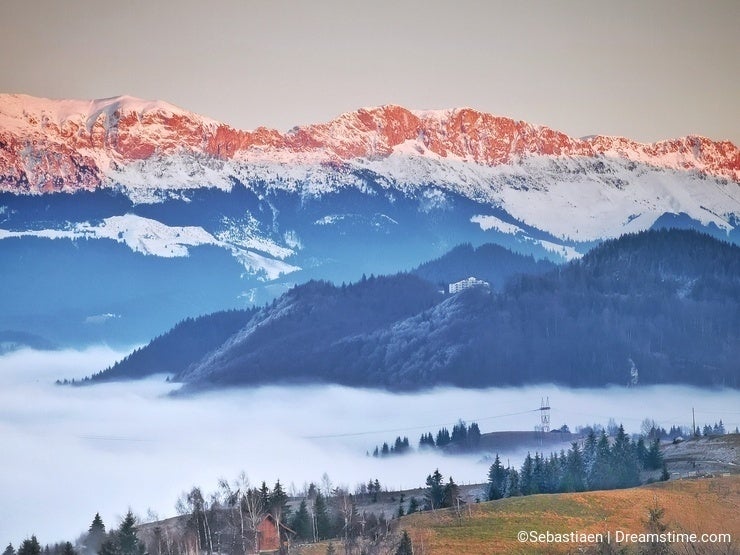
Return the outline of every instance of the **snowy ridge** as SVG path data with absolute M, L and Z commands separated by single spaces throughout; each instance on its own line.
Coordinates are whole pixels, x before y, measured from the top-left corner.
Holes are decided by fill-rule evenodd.
M 195 226 L 168 226 L 158 221 L 131 214 L 106 218 L 99 225 L 93 225 L 88 222 L 69 224 L 63 229 L 53 229 L 18 231 L 9 231 L 0 229 L 0 240 L 9 238 L 29 236 L 51 239 L 108 239 L 124 244 L 134 251 L 142 254 L 167 258 L 184 257 L 189 255 L 188 247 L 210 245 L 226 249 L 240 262 L 249 273 L 257 275 L 268 281 L 301 269 L 281 260 L 295 253 L 289 249 L 280 247 L 266 239 L 256 238 L 252 241 L 245 240 L 230 243 L 226 231 L 222 238 L 216 238 L 201 227 Z M 271 254 L 274 258 L 249 250 L 249 247 Z
M 461 161 L 490 167 L 518 163 L 521 159 L 534 156 L 583 157 L 629 160 L 661 168 L 698 171 L 740 182 L 740 150 L 728 141 L 718 142 L 695 136 L 649 144 L 638 143 L 625 138 L 600 136 L 577 139 L 546 127 L 480 112 L 470 108 L 416 111 L 393 105 L 362 109 L 341 115 L 332 121 L 296 128 L 284 134 L 264 128 L 244 132 L 160 101 L 152 102 L 127 96 L 93 101 L 41 99 L 22 95 L 0 95 L 0 132 L 8 141 L 3 153 L 9 171 L 11 165 L 16 171 L 4 176 L 3 189 L 29 192 L 73 188 L 86 185 L 71 182 L 70 177 L 52 166 L 40 169 L 33 163 L 40 153 L 23 150 L 30 140 L 55 154 L 84 156 L 95 162 L 90 169 L 104 187 L 122 176 L 115 173 L 131 161 L 154 159 L 181 154 L 198 155 L 236 162 L 237 166 L 257 164 L 313 165 L 351 162 L 357 159 L 382 160 L 395 153 L 449 161 Z M 123 179 L 122 185 L 134 188 L 140 184 Z M 22 173 L 28 186 L 22 187 Z
M 692 136 L 647 145 L 619 137 L 572 138 L 556 130 L 466 108 L 439 110 L 411 110 L 395 105 L 359 109 L 324 123 L 298 127 L 284 134 L 264 128 L 244 132 L 162 102 L 123 97 L 91 101 L 41 99 L 20 95 L 0 95 L 0 192 L 39 194 L 111 187 L 124 191 L 135 203 L 153 203 L 181 195 L 184 190 L 206 187 L 229 191 L 237 181 L 261 195 L 282 191 L 302 197 L 317 197 L 351 188 L 369 193 L 370 184 L 419 199 L 422 212 L 446 206 L 449 195 L 459 195 L 484 206 L 505 210 L 517 221 L 546 232 L 562 241 L 591 241 L 649 228 L 663 213 L 684 214 L 706 226 L 713 225 L 729 234 L 740 220 L 740 151 L 733 143 Z M 222 236 L 211 238 L 236 248 L 259 251 L 282 260 L 287 246 L 260 244 L 254 234 L 244 238 Z M 183 249 L 170 242 L 171 253 Z

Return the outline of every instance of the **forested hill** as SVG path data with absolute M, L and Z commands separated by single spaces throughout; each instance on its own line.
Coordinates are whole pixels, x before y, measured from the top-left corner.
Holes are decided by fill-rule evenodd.
M 87 378 L 83 382 L 97 382 L 143 378 L 149 375 L 161 373 L 174 374 L 196 362 L 204 356 L 221 345 L 232 335 L 244 326 L 258 310 L 235 310 L 218 312 L 196 318 L 186 318 L 167 332 L 153 339 L 149 344 L 134 351 L 129 355 L 110 367 Z
M 638 371 L 638 384 L 681 383 L 709 386 L 740 387 L 737 365 L 740 355 L 740 248 L 692 231 L 660 230 L 622 237 L 598 246 L 581 259 L 543 274 L 512 277 L 502 290 L 471 289 L 455 295 L 440 295 L 434 285 L 410 274 L 365 279 L 355 284 L 339 287 L 321 281 L 296 287 L 270 305 L 254 312 L 243 326 L 199 360 L 170 366 L 189 391 L 214 387 L 284 382 L 324 382 L 399 390 L 420 389 L 442 385 L 478 387 L 550 382 L 574 386 L 627 385 L 634 367 Z
M 546 260 L 536 260 L 531 255 L 527 256 L 513 252 L 499 245 L 488 243 L 475 248 L 471 244 L 467 243 L 458 246 L 437 259 L 424 263 L 411 272 L 435 284 L 447 284 L 459 281 L 472 276 L 486 281 L 495 289 L 500 290 L 511 277 L 520 274 L 542 274 L 555 268 L 555 264 Z
M 410 274 L 400 274 L 395 276 L 363 278 L 359 283 L 338 287 L 326 282 L 312 282 L 296 287 L 256 315 L 252 321 L 224 345 L 193 367 L 178 374 L 176 378 L 187 383 L 197 383 L 209 386 L 288 381 L 326 381 L 334 372 L 335 365 L 343 366 L 345 358 L 362 357 L 362 353 L 344 353 L 340 360 L 326 358 L 335 343 L 347 337 L 361 337 L 428 309 L 440 301 L 441 296 L 432 284 Z M 353 383 L 357 378 L 347 375 L 344 383 Z
M 655 295 L 674 295 L 695 300 L 736 300 L 740 298 L 740 246 L 716 240 L 705 234 L 690 230 L 661 229 L 623 236 L 618 239 L 609 240 L 589 252 L 581 259 L 539 278 L 524 277 L 513 281 L 509 292 L 522 291 L 529 287 L 555 287 L 562 290 L 594 290 L 613 294 L 642 296 Z
M 347 372 L 351 375 L 363 375 L 371 383 L 392 388 L 418 388 L 444 383 L 468 387 L 527 384 L 546 381 L 576 386 L 627 385 L 633 366 L 638 371 L 638 384 L 683 383 L 705 386 L 740 387 L 737 365 L 740 353 L 740 248 L 692 231 L 649 231 L 604 243 L 583 258 L 546 274 L 515 278 L 500 295 L 474 289 L 452 297 L 433 309 L 367 337 L 350 339 L 334 350 L 361 351 L 364 359 L 348 361 Z

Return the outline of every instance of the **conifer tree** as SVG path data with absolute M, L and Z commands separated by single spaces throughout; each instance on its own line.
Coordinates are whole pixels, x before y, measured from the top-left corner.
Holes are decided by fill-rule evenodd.
M 262 502 L 262 506 L 266 509 L 264 510 L 269 510 L 270 504 L 270 492 L 269 488 L 264 481 L 263 481 L 259 490 L 260 495 Z
M 18 555 L 41 555 L 41 547 L 35 535 L 32 535 L 30 539 L 25 539 L 21 544 L 18 550 Z
M 287 503 L 288 498 L 278 478 L 273 489 L 268 498 L 269 506 L 269 511 L 278 523 L 283 523 L 290 510 Z
M 397 513 L 397 517 L 400 518 L 404 516 L 405 514 L 403 503 L 402 499 L 401 501 L 400 499 Z
M 317 492 L 316 498 L 314 502 L 314 513 L 317 536 L 318 541 L 332 536 L 332 529 L 330 517 L 324 496 L 321 492 Z
M 507 476 L 506 478 L 504 490 L 503 497 L 512 497 L 521 495 L 520 487 L 519 482 L 519 473 L 513 468 L 507 468 L 506 471 Z
M 15 549 L 12 544 L 13 543 L 9 543 L 7 547 L 5 549 L 3 553 L 3 555 L 16 555 L 16 553 Z
M 136 520 L 131 510 L 129 510 L 123 520 L 118 530 L 111 533 L 109 538 L 101 545 L 100 555 L 145 555 L 146 551 L 143 543 L 136 534 Z
M 459 488 L 454 481 L 452 477 L 450 477 L 447 484 L 445 484 L 443 492 L 443 500 L 441 506 L 446 508 L 455 506 L 459 497 Z
M 533 469 L 533 460 L 529 452 L 524 460 L 519 478 L 519 488 L 522 495 L 529 495 L 535 492 Z
M 427 490 L 425 494 L 426 504 L 427 508 L 434 510 L 442 507 L 444 499 L 444 494 L 443 477 L 437 468 L 432 474 L 428 476 L 426 480 Z
M 444 447 L 450 443 L 450 436 L 449 432 L 446 428 L 442 428 L 442 429 L 438 431 L 436 438 L 436 443 L 437 447 Z
M 670 475 L 667 466 L 665 462 L 663 462 L 662 467 L 661 477 L 661 481 L 667 481 L 670 479 Z
M 410 498 L 407 514 L 412 514 L 416 512 L 418 512 L 419 509 L 418 502 L 415 496 Z
M 562 487 L 562 491 L 571 492 L 578 492 L 586 490 L 586 477 L 584 461 L 577 442 L 573 442 L 571 448 L 566 456 L 566 467 L 564 473 Z
M 597 440 L 596 435 L 593 429 L 590 429 L 584 444 L 583 458 L 585 471 L 587 476 L 590 475 L 594 463 L 596 458 Z
M 506 477 L 506 471 L 502 465 L 498 454 L 497 453 L 494 462 L 489 469 L 488 478 L 488 500 L 495 500 L 504 497 L 504 484 Z
M 291 528 L 296 532 L 296 536 L 301 540 L 308 541 L 313 539 L 313 535 L 311 517 L 308 511 L 306 500 L 305 499 L 300 502 L 298 511 L 295 513 L 291 522 Z
M 663 463 L 663 457 L 660 451 L 660 440 L 656 437 L 651 443 L 649 448 L 647 452 L 646 460 L 644 465 L 646 469 L 656 470 L 662 467 Z
M 469 427 L 467 436 L 469 448 L 473 449 L 477 449 L 480 445 L 481 433 L 479 427 L 477 423 L 473 422 Z
M 614 478 L 616 482 L 613 487 L 625 488 L 639 485 L 640 481 L 638 462 L 629 440 L 621 424 L 617 431 L 613 446 L 611 450 L 611 467 Z
M 595 447 L 595 456 L 588 477 L 588 486 L 590 490 L 611 489 L 615 487 L 615 482 L 613 474 L 611 470 L 611 454 L 609 446 L 609 441 L 606 433 L 602 430 Z
M 106 538 L 106 531 L 105 526 L 98 512 L 96 513 L 89 528 L 88 532 L 83 544 L 83 553 L 86 555 L 97 555 L 97 554 Z
M 465 423 L 461 419 L 453 428 L 452 434 L 450 439 L 451 443 L 462 445 L 466 445 L 467 435 L 467 427 Z
M 410 536 L 409 536 L 407 531 L 404 529 L 402 533 L 401 539 L 398 547 L 394 555 L 413 555 L 413 548 Z

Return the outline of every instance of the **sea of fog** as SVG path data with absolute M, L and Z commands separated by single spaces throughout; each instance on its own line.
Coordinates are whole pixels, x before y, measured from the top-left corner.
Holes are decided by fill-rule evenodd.
M 454 457 L 429 453 L 379 459 L 366 456 L 377 444 L 407 435 L 414 447 L 422 433 L 463 421 L 477 421 L 482 431 L 531 430 L 539 423 L 541 398 L 550 398 L 552 427 L 607 424 L 612 418 L 631 432 L 639 432 L 642 420 L 649 417 L 667 429 L 672 425 L 690 426 L 694 407 L 698 425 L 722 420 L 729 430 L 740 424 L 740 394 L 731 390 L 707 390 L 674 386 L 570 390 L 549 385 L 523 388 L 476 390 L 440 389 L 414 394 L 399 394 L 334 386 L 292 387 L 265 387 L 216 392 L 185 398 L 166 396 L 175 387 L 160 376 L 134 382 L 75 387 L 53 385 L 57 378 L 79 378 L 103 368 L 126 354 L 102 347 L 79 351 L 49 352 L 21 351 L 0 356 L 0 497 L 0 545 L 17 544 L 34 533 L 43 544 L 74 539 L 87 528 L 97 511 L 110 529 L 130 507 L 138 515 L 174 516 L 177 497 L 195 484 L 207 492 L 215 491 L 218 478 L 234 479 L 244 470 L 253 485 L 280 480 L 289 490 L 298 491 L 311 481 L 320 484 L 325 473 L 333 484 L 354 489 L 357 484 L 376 478 L 388 488 L 417 488 L 436 467 L 459 483 L 484 483 L 489 463 L 480 456 Z M 504 459 L 519 467 L 524 453 L 502 453 Z

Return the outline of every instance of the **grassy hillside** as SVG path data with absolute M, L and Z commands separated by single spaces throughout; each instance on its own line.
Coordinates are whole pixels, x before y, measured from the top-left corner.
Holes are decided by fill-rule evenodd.
M 674 481 L 624 490 L 603 491 L 572 494 L 540 495 L 508 499 L 475 505 L 463 511 L 460 517 L 453 511 L 417 514 L 402 519 L 400 526 L 408 529 L 415 546 L 415 553 L 440 555 L 446 554 L 521 553 L 576 553 L 580 544 L 559 545 L 523 544 L 516 541 L 519 530 L 543 532 L 564 533 L 571 531 L 601 533 L 611 529 L 612 535 L 618 530 L 633 533 L 645 532 L 649 508 L 657 504 L 665 509 L 663 522 L 668 525 L 667 531 L 704 533 L 729 532 L 737 540 L 740 536 L 740 475 L 724 477 Z M 716 544 L 713 549 L 706 553 L 722 553 Z
M 663 482 L 632 489 L 564 494 L 536 495 L 468 505 L 458 513 L 453 510 L 419 513 L 404 517 L 397 522 L 398 530 L 406 529 L 412 538 L 415 555 L 455 555 L 559 553 L 622 553 L 621 548 L 627 546 L 625 553 L 638 553 L 640 546 L 634 543 L 617 545 L 614 538 L 617 530 L 629 533 L 646 533 L 649 508 L 657 505 L 665 509 L 663 520 L 667 532 L 730 533 L 735 541 L 731 544 L 671 545 L 674 553 L 737 553 L 740 533 L 740 475 L 709 478 Z M 519 543 L 517 533 L 523 531 L 562 533 L 612 533 L 612 551 L 589 550 L 586 544 L 545 544 Z M 302 555 L 322 555 L 326 553 L 326 542 L 301 548 Z M 340 542 L 334 543 L 337 555 L 345 554 Z

